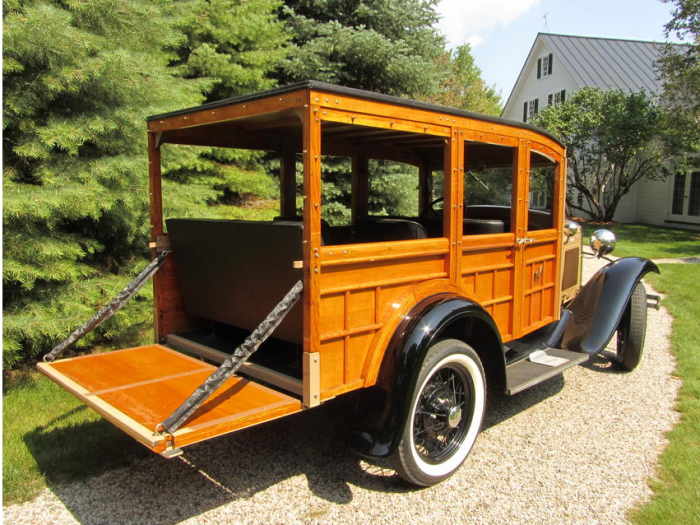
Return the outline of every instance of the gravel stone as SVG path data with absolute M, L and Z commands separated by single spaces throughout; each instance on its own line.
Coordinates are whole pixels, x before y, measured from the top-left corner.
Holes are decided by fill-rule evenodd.
M 484 429 L 462 468 L 445 482 L 423 490 L 408 486 L 389 470 L 367 463 L 347 450 L 343 437 L 348 426 L 351 401 L 342 397 L 316 409 L 186 448 L 181 458 L 168 460 L 155 455 L 89 480 L 50 487 L 31 502 L 3 507 L 5 524 L 173 524 L 346 524 L 386 523 L 561 524 L 625 524 L 628 510 L 645 502 L 651 495 L 647 480 L 654 476 L 658 458 L 667 442 L 665 435 L 680 418 L 674 409 L 680 381 L 672 376 L 676 363 L 668 348 L 672 321 L 666 309 L 650 309 L 644 358 L 634 373 L 619 372 L 604 355 L 512 397 L 490 392 Z M 605 260 L 586 259 L 584 282 Z

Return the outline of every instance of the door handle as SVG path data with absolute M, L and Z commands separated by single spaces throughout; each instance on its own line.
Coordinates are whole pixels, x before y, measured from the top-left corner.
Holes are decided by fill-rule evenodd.
M 532 244 L 536 241 L 535 240 L 534 238 L 529 238 L 525 237 L 527 238 L 518 238 L 517 237 L 516 242 L 518 246 L 522 246 L 526 244 Z

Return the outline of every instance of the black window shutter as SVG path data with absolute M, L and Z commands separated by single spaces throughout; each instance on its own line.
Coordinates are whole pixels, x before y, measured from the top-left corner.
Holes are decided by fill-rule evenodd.
M 548 75 L 550 75 L 552 74 L 553 66 L 553 54 L 550 53 L 549 55 L 548 68 Z
M 549 94 L 548 97 L 548 105 L 550 105 L 551 106 L 553 102 L 553 94 Z
M 542 60 L 540 59 L 538 59 L 537 64 L 537 78 L 540 79 L 541 77 L 542 64 Z
M 527 122 L 528 110 L 528 101 L 524 102 L 523 118 L 523 122 Z
M 563 103 L 565 102 L 566 90 L 562 90 L 561 93 L 561 103 Z
M 534 113 L 537 114 L 538 114 L 539 99 L 535 99 L 535 104 Z

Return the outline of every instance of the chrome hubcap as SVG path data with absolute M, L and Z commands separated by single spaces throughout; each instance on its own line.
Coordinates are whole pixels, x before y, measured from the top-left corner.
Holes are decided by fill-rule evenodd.
M 447 420 L 450 428 L 456 428 L 459 424 L 462 418 L 462 410 L 460 406 L 453 406 L 449 411 Z

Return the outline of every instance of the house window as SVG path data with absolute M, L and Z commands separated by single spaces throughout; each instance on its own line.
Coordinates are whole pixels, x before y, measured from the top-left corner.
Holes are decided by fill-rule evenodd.
M 548 104 L 549 106 L 553 105 L 557 105 L 565 102 L 566 92 L 566 90 L 561 90 L 561 91 L 551 94 L 548 95 Z
M 553 55 L 551 53 L 537 60 L 537 78 L 539 79 L 551 75 L 553 70 Z
M 533 100 L 524 102 L 523 111 L 523 121 L 526 122 L 534 116 L 539 113 L 539 99 L 535 99 Z

